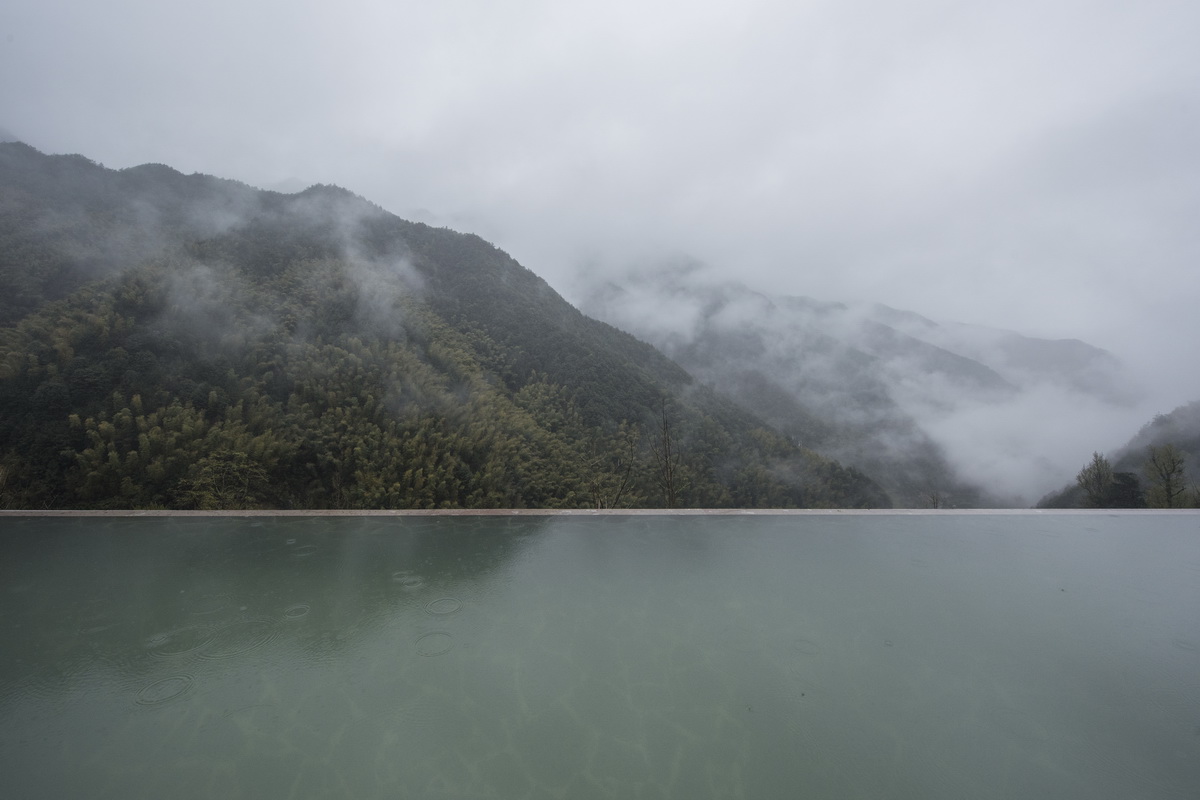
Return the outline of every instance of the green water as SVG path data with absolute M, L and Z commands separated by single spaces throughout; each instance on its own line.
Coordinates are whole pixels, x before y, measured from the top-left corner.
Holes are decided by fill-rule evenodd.
M 724 517 L 0 519 L 0 795 L 16 798 L 910 798 L 1191 798 L 1200 797 L 1200 515 L 930 516 Z

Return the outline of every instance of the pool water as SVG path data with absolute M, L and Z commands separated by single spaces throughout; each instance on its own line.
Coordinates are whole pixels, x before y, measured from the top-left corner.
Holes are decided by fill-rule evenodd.
M 1200 793 L 1200 514 L 940 514 L 921 515 L 124 517 L 0 517 L 0 786 L 13 798 L 920 798 L 1192 798 Z

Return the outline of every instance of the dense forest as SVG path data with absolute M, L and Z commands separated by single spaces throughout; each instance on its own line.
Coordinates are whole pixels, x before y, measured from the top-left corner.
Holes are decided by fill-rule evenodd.
M 693 377 L 647 344 L 578 312 L 535 275 L 480 237 L 404 221 L 341 189 L 320 185 L 290 196 L 152 164 L 115 172 L 79 156 L 48 156 L 20 143 L 4 143 L 0 156 L 0 508 L 348 508 L 885 507 L 891 500 L 869 477 L 803 447 Z

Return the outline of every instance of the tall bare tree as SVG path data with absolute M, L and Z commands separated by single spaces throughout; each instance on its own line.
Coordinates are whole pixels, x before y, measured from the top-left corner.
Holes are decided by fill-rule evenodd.
M 663 494 L 665 506 L 672 509 L 677 506 L 682 484 L 681 476 L 682 458 L 676 435 L 672 429 L 667 409 L 667 403 L 665 397 L 661 402 L 661 413 L 658 433 L 651 445 L 656 465 L 656 481 Z
M 1095 508 L 1103 508 L 1108 506 L 1112 493 L 1115 478 L 1113 469 L 1109 461 L 1098 452 L 1094 452 L 1092 461 L 1077 474 L 1076 481 L 1085 494 L 1085 502 L 1088 507 Z
M 1187 492 L 1187 481 L 1184 456 L 1182 452 L 1171 443 L 1160 446 L 1151 446 L 1148 451 L 1148 457 L 1143 466 L 1143 471 L 1150 485 L 1147 495 L 1147 502 L 1150 507 L 1161 508 L 1178 508 L 1183 507 Z
M 586 482 L 594 505 L 597 510 L 617 508 L 629 493 L 639 454 L 640 430 L 623 422 L 610 442 L 592 441 L 592 454 L 585 465 Z

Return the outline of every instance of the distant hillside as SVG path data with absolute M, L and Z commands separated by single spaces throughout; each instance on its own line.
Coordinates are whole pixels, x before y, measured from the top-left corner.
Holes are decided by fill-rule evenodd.
M 1015 452 L 1012 439 L 992 417 L 1017 417 L 1004 409 L 1021 406 L 1033 390 L 1053 398 L 1087 395 L 1098 403 L 1123 403 L 1116 360 L 1104 351 L 1079 341 L 1047 341 L 975 326 L 936 323 L 919 315 L 878 305 L 858 307 L 801 297 L 769 295 L 732 282 L 707 282 L 699 264 L 686 264 L 643 270 L 618 281 L 591 287 L 582 309 L 652 343 L 703 381 L 719 388 L 799 442 L 872 474 L 900 505 L 1011 505 L 1022 500 L 1010 486 L 1037 485 L 1038 451 Z M 1036 429 L 1030 408 L 1020 410 L 1025 428 Z M 1071 413 L 1065 401 L 1059 413 Z
M 1194 401 L 1165 414 L 1157 415 L 1140 429 L 1125 445 L 1106 457 L 1115 473 L 1124 473 L 1126 481 L 1136 486 L 1136 493 L 1127 493 L 1123 499 L 1136 498 L 1132 503 L 1119 502 L 1119 505 L 1142 505 L 1152 482 L 1144 469 L 1152 448 L 1173 447 L 1181 457 L 1185 476 L 1185 484 L 1191 496 L 1200 482 L 1200 401 Z M 1073 483 L 1047 495 L 1039 501 L 1038 506 L 1046 508 L 1073 508 L 1086 506 L 1084 493 L 1078 485 Z M 1088 465 L 1080 464 L 1080 470 Z
M 876 305 L 868 311 L 870 320 L 884 324 L 899 334 L 956 354 L 975 362 L 1000 375 L 1016 390 L 1037 383 L 1049 382 L 1111 402 L 1122 403 L 1130 400 L 1129 391 L 1121 382 L 1121 367 L 1116 358 L 1104 350 L 1076 339 L 1050 340 L 1025 336 L 1011 331 L 959 323 L 937 323 L 913 313 Z
M 320 185 L 289 196 L 154 164 L 113 172 L 80 156 L 46 156 L 20 143 L 0 144 L 0 502 L 8 507 L 324 508 L 331 507 L 883 506 L 890 500 L 868 477 L 792 442 L 755 416 L 696 382 L 684 369 L 647 344 L 578 312 L 534 274 L 479 237 L 407 222 L 342 189 Z

